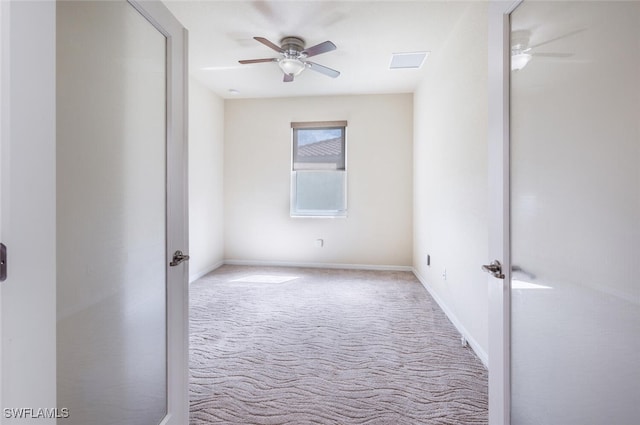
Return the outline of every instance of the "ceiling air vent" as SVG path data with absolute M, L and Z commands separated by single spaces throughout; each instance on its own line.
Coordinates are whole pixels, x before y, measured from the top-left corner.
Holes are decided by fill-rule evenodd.
M 388 69 L 420 69 L 429 53 L 430 52 L 423 52 L 399 53 L 392 54 L 391 61 Z

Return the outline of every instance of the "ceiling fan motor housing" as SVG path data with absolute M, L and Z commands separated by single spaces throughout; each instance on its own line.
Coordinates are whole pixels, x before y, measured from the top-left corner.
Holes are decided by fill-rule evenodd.
M 281 43 L 281 48 L 284 52 L 286 56 L 291 57 L 296 57 L 300 56 L 301 52 L 304 50 L 305 44 L 304 40 L 298 37 L 288 36 L 290 37 L 285 37 L 281 40 L 280 45 Z

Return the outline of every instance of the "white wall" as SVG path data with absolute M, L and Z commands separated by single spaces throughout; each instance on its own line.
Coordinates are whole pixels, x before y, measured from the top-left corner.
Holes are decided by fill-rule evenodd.
M 195 280 L 220 265 L 223 259 L 224 230 L 223 213 L 223 173 L 224 131 L 224 101 L 192 77 L 189 83 L 189 234 L 189 265 L 190 281 Z
M 487 105 L 487 5 L 482 3 L 472 4 L 453 30 L 443 49 L 432 53 L 426 64 L 428 71 L 414 98 L 414 268 L 423 282 L 437 299 L 485 363 L 488 343 L 487 328 L 487 278 L 479 267 L 487 261 Z M 427 266 L 427 255 L 431 255 L 431 265 Z M 446 280 L 442 277 L 446 268 Z
M 374 266 L 410 266 L 412 262 L 412 94 L 247 100 L 227 100 L 225 108 L 225 171 L 224 175 L 225 205 L 225 260 L 326 264 L 354 264 Z M 291 122 L 347 120 L 348 190 L 348 218 L 329 219 L 309 218 L 290 218 L 289 213 L 291 154 Z M 315 247 L 315 240 L 324 239 L 324 248 Z

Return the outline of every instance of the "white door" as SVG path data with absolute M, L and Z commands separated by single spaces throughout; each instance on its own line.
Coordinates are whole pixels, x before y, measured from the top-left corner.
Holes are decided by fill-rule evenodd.
M 186 205 L 186 142 L 184 122 L 185 31 L 160 2 L 139 2 L 114 1 L 92 2 L 62 1 L 57 3 L 57 392 L 58 405 L 69 410 L 68 424 L 123 424 L 138 425 L 183 424 L 187 422 L 187 263 L 174 257 L 176 252 L 187 250 Z
M 492 278 L 490 284 L 502 290 L 502 302 L 490 306 L 504 320 L 490 323 L 503 333 L 494 346 L 505 360 L 489 373 L 509 378 L 502 392 L 495 391 L 492 407 L 501 407 L 490 413 L 494 423 L 529 424 L 635 424 L 640 414 L 640 279 L 640 79 L 640 2 L 531 2 L 526 0 L 511 10 L 495 11 L 496 24 L 499 13 L 506 14 L 504 40 L 511 40 L 512 71 L 504 71 L 502 82 L 509 81 L 509 91 L 503 90 L 503 124 L 501 137 L 489 143 L 502 144 L 503 156 L 497 155 L 496 162 L 503 160 L 504 181 L 496 181 L 507 213 L 495 216 L 507 235 L 501 241 L 505 255 L 498 258 L 507 264 L 504 281 Z M 494 115 L 497 134 L 499 119 Z

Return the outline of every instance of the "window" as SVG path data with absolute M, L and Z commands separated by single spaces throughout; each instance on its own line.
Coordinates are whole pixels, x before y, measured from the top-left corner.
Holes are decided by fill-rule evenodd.
M 291 187 L 291 216 L 339 217 L 346 215 L 346 120 L 335 122 L 320 122 L 292 123 L 292 164 Z

